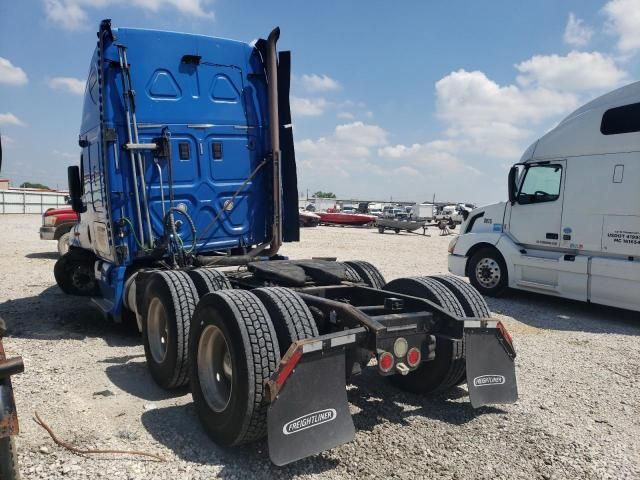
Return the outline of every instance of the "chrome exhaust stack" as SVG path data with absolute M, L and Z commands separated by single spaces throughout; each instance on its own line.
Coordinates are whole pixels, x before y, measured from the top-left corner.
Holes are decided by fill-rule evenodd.
M 267 41 L 267 68 L 269 99 L 269 115 L 270 135 L 272 150 L 273 180 L 273 196 L 274 200 L 273 211 L 273 216 L 272 237 L 269 249 L 264 254 L 271 256 L 276 255 L 282 244 L 283 233 L 282 220 L 282 189 L 281 180 L 282 176 L 281 169 L 280 132 L 278 105 L 278 64 L 277 49 L 276 45 L 280 35 L 280 30 L 277 26 L 269 35 Z

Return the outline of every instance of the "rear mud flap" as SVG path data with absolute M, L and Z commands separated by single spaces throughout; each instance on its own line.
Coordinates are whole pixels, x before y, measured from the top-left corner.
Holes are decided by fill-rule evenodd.
M 345 374 L 345 353 L 343 349 L 329 351 L 320 351 L 303 356 L 270 406 L 268 412 L 268 441 L 270 457 L 273 463 L 280 466 L 337 446 L 350 441 L 354 438 L 355 430 L 347 400 Z
M 517 385 L 515 371 L 515 353 L 500 329 L 496 327 L 496 322 L 483 322 L 489 324 L 483 327 L 480 321 L 466 321 L 464 330 L 466 355 L 466 365 L 469 394 L 472 406 L 476 408 L 489 404 L 497 404 L 514 403 L 518 397 Z

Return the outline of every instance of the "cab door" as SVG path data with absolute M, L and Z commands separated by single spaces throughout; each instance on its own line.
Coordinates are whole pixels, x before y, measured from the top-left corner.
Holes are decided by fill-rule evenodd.
M 507 230 L 515 242 L 526 248 L 557 248 L 560 244 L 560 233 L 561 227 L 564 181 L 566 174 L 566 160 L 554 161 L 531 165 L 525 169 L 515 203 L 511 206 L 507 226 Z
M 522 247 L 508 260 L 513 267 L 510 277 L 510 286 L 523 289 L 561 296 L 566 296 L 563 286 L 565 282 L 565 257 L 559 250 L 560 241 L 564 185 L 566 174 L 566 160 L 554 161 L 528 165 L 523 172 L 515 203 L 510 206 L 506 222 L 506 231 L 515 242 Z M 586 294 L 586 289 L 581 289 L 580 295 Z M 568 266 L 575 269 L 575 261 Z

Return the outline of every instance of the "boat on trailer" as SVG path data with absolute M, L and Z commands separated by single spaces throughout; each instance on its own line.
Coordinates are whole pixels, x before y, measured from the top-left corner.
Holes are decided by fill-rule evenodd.
M 326 224 L 352 225 L 356 226 L 360 226 L 373 223 L 377 218 L 376 216 L 364 214 L 352 213 L 330 212 L 320 212 L 316 214 L 320 216 L 320 222 Z

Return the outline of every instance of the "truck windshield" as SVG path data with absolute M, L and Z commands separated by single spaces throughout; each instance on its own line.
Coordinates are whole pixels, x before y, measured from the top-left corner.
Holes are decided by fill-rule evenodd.
M 562 167 L 558 165 L 539 165 L 530 167 L 526 170 L 524 179 L 518 195 L 518 203 L 524 204 L 554 201 L 559 198 L 562 170 Z

